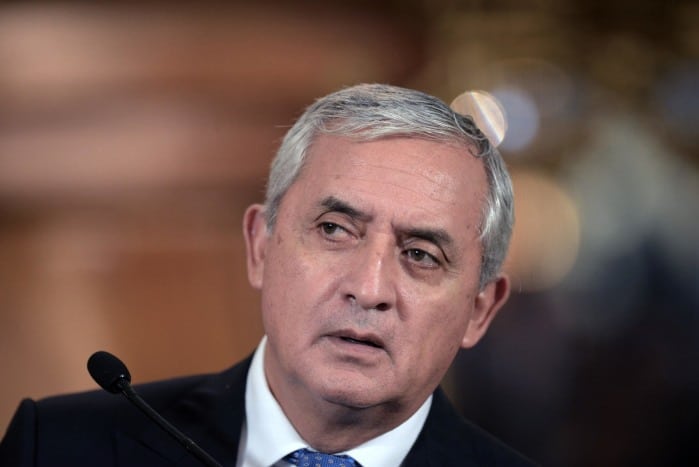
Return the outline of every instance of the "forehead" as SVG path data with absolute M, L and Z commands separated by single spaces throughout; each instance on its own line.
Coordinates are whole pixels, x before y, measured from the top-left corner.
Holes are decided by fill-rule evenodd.
M 302 192 L 301 199 L 308 202 L 329 196 L 334 196 L 347 200 L 358 208 L 376 215 L 387 215 L 396 220 L 430 222 L 453 223 L 452 228 L 479 225 L 487 192 L 487 181 L 482 161 L 472 156 L 467 145 L 447 144 L 418 138 L 402 137 L 391 137 L 368 141 L 359 141 L 346 137 L 326 135 L 320 135 L 310 148 L 303 170 L 289 191 Z

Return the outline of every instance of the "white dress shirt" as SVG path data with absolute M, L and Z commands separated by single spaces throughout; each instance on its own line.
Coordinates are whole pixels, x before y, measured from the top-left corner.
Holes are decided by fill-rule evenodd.
M 308 443 L 304 441 L 286 417 L 270 390 L 265 376 L 263 364 L 267 338 L 264 336 L 254 355 L 247 378 L 245 399 L 246 419 L 242 428 L 237 467 L 286 467 L 291 465 L 282 459 L 296 450 L 309 447 Z M 428 414 L 432 400 L 431 395 L 412 416 L 396 428 L 345 452 L 332 454 L 346 454 L 354 458 L 364 467 L 399 467 L 420 433 Z

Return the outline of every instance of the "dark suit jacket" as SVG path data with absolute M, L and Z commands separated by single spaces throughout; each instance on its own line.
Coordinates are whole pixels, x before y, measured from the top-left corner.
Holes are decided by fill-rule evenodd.
M 122 397 L 101 391 L 54 397 L 37 402 L 27 399 L 22 402 L 0 446 L 0 467 L 138 467 L 183 466 L 200 467 L 199 462 Z M 220 374 L 187 377 L 142 385 L 136 388 L 143 398 L 166 418 L 226 467 L 235 466 L 241 429 L 245 414 L 245 385 L 250 358 Z M 422 431 L 403 464 L 408 467 L 528 466 L 532 464 L 486 433 L 458 416 L 439 389 L 435 394 L 431 410 Z

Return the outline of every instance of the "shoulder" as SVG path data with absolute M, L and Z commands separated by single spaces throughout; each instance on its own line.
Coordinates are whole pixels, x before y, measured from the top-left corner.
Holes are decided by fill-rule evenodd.
M 439 389 L 435 392 L 431 409 L 422 431 L 408 457 L 419 462 L 407 464 L 409 465 L 460 466 L 484 466 L 531 467 L 537 465 L 486 431 L 460 416 L 448 400 L 443 390 Z
M 50 397 L 35 402 L 37 415 L 43 419 L 59 421 L 62 425 L 88 422 L 94 428 L 93 421 L 100 421 L 97 426 L 112 426 L 114 421 L 123 424 L 133 418 L 143 419 L 143 415 L 129 407 L 127 401 L 119 394 L 111 394 L 103 390 L 90 390 L 92 391 Z M 147 383 L 134 385 L 136 392 L 157 411 L 165 412 L 186 400 L 197 399 L 228 391 L 239 386 L 243 389 L 248 365 L 247 360 L 220 373 L 204 374 L 171 378 Z
M 122 397 L 99 390 L 85 392 L 51 397 L 37 401 L 26 399 L 21 403 L 0 446 L 0 465 L 7 459 L 12 459 L 11 465 L 61 465 L 87 465 L 91 462 L 98 462 L 102 465 L 112 465 L 114 438 L 117 433 L 140 430 L 149 422 Z M 178 396 L 199 384 L 204 376 L 180 378 L 143 385 L 137 389 L 147 401 L 151 401 L 158 411 L 177 401 Z
M 26 399 L 21 403 L 0 446 L 0 465 L 43 465 L 43 461 L 49 460 L 47 465 L 111 465 L 115 456 L 115 447 L 125 439 L 140 439 L 143 433 L 152 429 L 152 424 L 140 411 L 133 407 L 120 395 L 111 394 L 101 390 L 50 397 L 37 401 Z M 191 423 L 210 407 L 213 399 L 236 393 L 243 394 L 247 367 L 245 362 L 221 373 L 173 378 L 134 386 L 138 394 L 154 408 L 177 426 L 181 423 Z M 15 463 L 3 464 L 7 458 L 19 460 Z M 62 460 L 57 464 L 48 459 Z
M 53 396 L 39 400 L 35 402 L 38 411 L 42 414 L 59 416 L 85 412 L 90 414 L 89 418 L 96 418 L 116 416 L 124 403 L 124 399 L 118 394 L 111 394 L 103 390 L 98 389 L 84 392 Z M 161 408 L 178 399 L 183 394 L 193 389 L 211 375 L 198 375 L 163 380 L 134 386 L 135 390 L 150 403 Z

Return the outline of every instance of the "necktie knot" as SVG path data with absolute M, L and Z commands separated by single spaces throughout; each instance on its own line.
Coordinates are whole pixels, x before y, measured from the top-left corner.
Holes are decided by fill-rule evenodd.
M 284 458 L 287 462 L 300 467 L 362 467 L 353 458 L 347 455 L 333 455 L 309 450 L 304 448 L 294 452 Z

